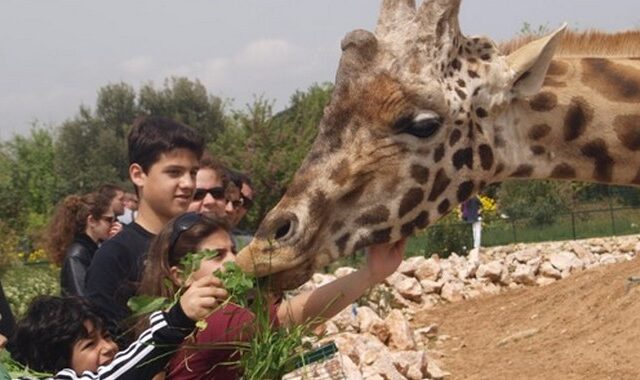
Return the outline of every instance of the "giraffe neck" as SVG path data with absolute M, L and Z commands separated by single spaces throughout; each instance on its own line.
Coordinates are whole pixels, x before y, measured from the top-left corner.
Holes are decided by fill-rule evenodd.
M 502 154 L 502 168 L 498 167 L 498 177 L 547 178 L 622 184 L 640 184 L 640 60 L 627 58 L 572 58 L 555 60 L 550 67 L 544 86 L 540 93 L 527 101 L 517 101 L 496 120 L 495 144 L 498 154 Z

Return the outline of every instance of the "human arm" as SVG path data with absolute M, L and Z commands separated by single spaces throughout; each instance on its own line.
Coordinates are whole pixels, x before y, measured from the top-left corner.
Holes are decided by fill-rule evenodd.
M 300 294 L 288 300 L 282 302 L 277 312 L 279 323 L 284 326 L 291 325 L 297 325 L 311 321 L 313 325 L 320 323 L 332 317 L 363 295 L 368 288 L 382 281 L 396 270 L 403 258 L 407 240 L 403 239 L 395 243 L 380 244 L 372 246 L 367 249 L 367 262 L 365 266 L 354 272 L 331 282 L 314 290 Z

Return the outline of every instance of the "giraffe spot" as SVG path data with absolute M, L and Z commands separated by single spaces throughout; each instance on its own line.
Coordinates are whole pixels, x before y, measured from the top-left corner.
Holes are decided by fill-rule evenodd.
M 426 167 L 421 165 L 415 164 L 413 164 L 410 169 L 412 178 L 418 183 L 420 184 L 424 184 L 428 182 L 429 176 L 429 169 Z
M 533 166 L 528 164 L 523 164 L 519 166 L 518 167 L 510 176 L 512 177 L 516 177 L 520 178 L 525 177 L 530 177 L 533 172 Z
M 635 103 L 640 102 L 640 70 L 628 65 L 614 63 L 604 58 L 585 58 L 581 60 L 583 69 L 582 76 L 582 82 L 589 87 L 599 93 L 607 99 L 614 101 Z
M 338 249 L 343 254 L 346 250 L 346 245 L 348 242 L 351 236 L 349 233 L 346 233 L 343 235 L 335 241 L 335 243 Z
M 306 191 L 309 187 L 309 182 L 303 177 L 298 177 L 293 182 L 287 189 L 286 194 L 289 198 L 296 198 L 301 194 Z
M 556 76 L 558 76 L 563 75 L 567 73 L 569 68 L 569 64 L 567 62 L 556 60 L 552 60 L 547 71 L 547 75 Z
M 496 165 L 495 175 L 497 175 L 503 172 L 505 168 L 505 165 L 502 163 L 498 163 L 497 167 Z
M 478 107 L 475 111 L 477 116 L 480 118 L 484 118 L 488 116 L 488 112 L 483 108 L 482 107 Z
M 614 161 L 612 157 L 609 154 L 606 143 L 601 139 L 596 139 L 584 145 L 581 150 L 584 155 L 595 160 L 595 166 L 593 176 L 595 180 L 605 182 L 610 182 L 612 178 L 612 173 Z
M 466 82 L 462 79 L 458 79 L 457 83 L 459 87 L 463 88 L 466 87 Z
M 543 155 L 546 151 L 546 150 L 543 146 L 539 145 L 534 145 L 530 147 L 531 152 L 535 155 L 540 156 L 538 155 Z
M 473 169 L 473 148 L 465 148 L 459 150 L 455 152 L 452 158 L 452 161 L 456 170 L 460 170 L 465 164 L 469 169 Z
M 444 199 L 438 206 L 438 212 L 442 215 L 446 214 L 449 210 L 451 205 L 449 200 L 448 199 Z
M 455 120 L 454 124 L 460 126 L 464 124 L 464 120 L 457 119 L 459 120 Z
M 330 230 L 332 234 L 334 234 L 336 233 L 344 227 L 344 222 L 342 221 L 336 221 L 331 225 Z
M 444 144 L 440 144 L 436 149 L 434 152 L 434 162 L 437 163 L 443 159 L 445 153 L 445 149 Z
M 492 148 L 486 144 L 481 144 L 478 149 L 480 160 L 481 166 L 483 170 L 490 170 L 493 165 L 494 161 L 494 156 Z
M 550 175 L 550 178 L 561 179 L 570 179 L 575 178 L 576 174 L 575 169 L 569 165 L 565 163 L 562 163 L 555 166 Z
M 327 201 L 326 194 L 318 189 L 314 195 L 311 199 L 309 205 L 309 218 L 316 221 L 321 220 L 323 215 L 327 212 Z
M 474 183 L 471 181 L 465 181 L 459 185 L 457 192 L 457 198 L 459 202 L 463 202 L 468 199 L 471 195 L 474 187 Z
M 473 70 L 468 70 L 468 72 L 467 72 L 469 77 L 473 79 L 478 78 L 479 78 L 479 76 L 477 72 Z
M 424 197 L 424 191 L 418 187 L 414 187 L 407 192 L 403 197 L 400 203 L 398 214 L 399 218 L 401 218 L 414 209 L 423 201 Z
M 462 132 L 458 129 L 456 129 L 452 131 L 452 132 L 449 139 L 449 144 L 451 147 L 455 145 L 460 139 L 462 136 Z
M 613 124 L 614 124 L 614 130 L 616 133 L 618 138 L 625 147 L 630 150 L 635 151 L 640 149 L 640 115 L 620 115 L 615 117 Z
M 467 94 L 465 92 L 458 88 L 455 89 L 455 90 L 458 96 L 461 100 L 465 100 L 467 98 Z
M 338 186 L 342 186 L 346 184 L 350 177 L 351 171 L 349 162 L 344 158 L 330 174 L 330 179 L 335 182 Z
M 567 86 L 566 82 L 559 81 L 551 77 L 545 77 L 543 83 L 543 87 L 551 87 L 562 88 Z
M 537 124 L 532 127 L 528 132 L 528 137 L 532 140 L 537 141 L 541 139 L 549 134 L 551 130 L 550 126 L 546 124 Z
M 428 212 L 422 211 L 416 218 L 409 222 L 402 225 L 400 231 L 402 236 L 405 237 L 410 235 L 417 229 L 421 229 L 425 228 L 428 224 L 428 220 L 429 216 Z
M 364 193 L 365 187 L 364 185 L 361 185 L 346 193 L 340 200 L 341 203 L 346 204 L 356 204 Z
M 540 112 L 547 112 L 555 108 L 558 101 L 557 96 L 553 93 L 546 91 L 542 91 L 532 98 L 529 103 L 530 107 L 533 111 Z
M 587 126 L 591 121 L 593 117 L 593 111 L 592 109 L 583 98 L 579 97 L 572 98 L 564 120 L 564 141 L 573 141 L 583 134 Z
M 480 59 L 484 60 L 482 61 L 487 61 L 491 60 L 491 54 L 484 54 L 480 56 Z
M 506 146 L 506 142 L 503 137 L 501 133 L 496 133 L 494 137 L 494 145 L 499 148 L 504 147 Z
M 354 246 L 354 250 L 356 250 L 375 244 L 388 243 L 391 239 L 391 234 L 392 228 L 387 228 L 372 232 L 370 235 L 361 238 Z
M 453 60 L 451 64 L 451 67 L 457 71 L 459 71 L 461 68 L 461 63 L 457 58 Z
M 482 190 L 486 185 L 486 182 L 484 181 L 480 181 L 479 183 L 478 190 Z
M 379 205 L 367 211 L 359 217 L 354 221 L 357 225 L 361 226 L 365 226 L 379 224 L 384 222 L 388 220 L 390 216 L 390 213 L 387 207 L 382 205 Z
M 429 201 L 435 201 L 447 188 L 451 182 L 451 179 L 446 175 L 445 171 L 441 167 L 436 174 L 432 188 L 428 198 Z

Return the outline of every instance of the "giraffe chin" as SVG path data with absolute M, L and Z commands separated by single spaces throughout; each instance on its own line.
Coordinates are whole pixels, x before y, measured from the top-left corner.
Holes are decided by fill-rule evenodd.
M 287 290 L 290 290 L 298 288 L 311 278 L 314 272 L 313 267 L 305 263 L 298 266 L 284 271 L 278 272 L 259 279 L 260 283 L 266 286 L 269 291 L 276 294 L 280 294 Z

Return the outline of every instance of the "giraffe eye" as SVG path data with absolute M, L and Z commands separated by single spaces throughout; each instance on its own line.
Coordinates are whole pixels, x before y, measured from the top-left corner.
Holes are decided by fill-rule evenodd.
M 442 117 L 431 111 L 422 112 L 414 116 L 401 118 L 396 124 L 396 130 L 402 133 L 407 133 L 419 138 L 428 138 L 435 134 L 440 128 L 442 124 Z

